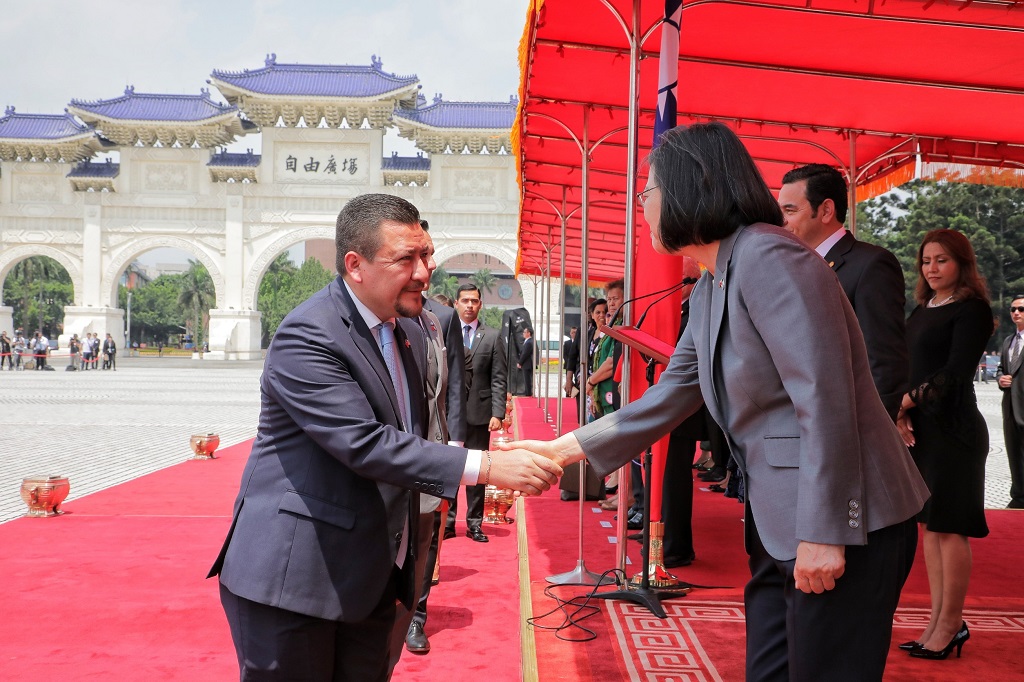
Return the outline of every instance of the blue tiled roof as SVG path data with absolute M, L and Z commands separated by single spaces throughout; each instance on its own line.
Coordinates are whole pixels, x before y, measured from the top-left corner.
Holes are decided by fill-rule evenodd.
M 119 163 L 108 162 L 95 162 L 88 160 L 75 165 L 66 177 L 95 178 L 113 178 L 118 176 L 119 172 Z
M 239 72 L 214 70 L 211 77 L 230 85 L 257 94 L 284 96 L 311 96 L 365 98 L 379 96 L 417 84 L 417 76 L 397 76 L 381 70 L 382 62 L 374 56 L 371 66 L 334 65 L 278 64 L 275 55 L 269 55 L 264 68 Z
M 393 116 L 437 128 L 476 129 L 511 129 L 515 117 L 517 102 L 513 99 L 506 103 L 498 102 L 446 102 L 436 97 L 433 105 L 412 109 L 396 109 Z
M 186 95 L 135 93 L 133 86 L 129 86 L 122 97 L 107 100 L 89 101 L 73 99 L 70 106 L 97 116 L 119 120 L 148 121 L 201 121 L 237 111 L 237 107 L 213 102 L 207 89 L 203 89 L 200 95 Z
M 258 154 L 253 154 L 250 149 L 245 153 L 236 153 L 222 152 L 211 155 L 211 159 L 207 165 L 213 167 L 255 167 L 259 165 L 262 156 Z
M 16 114 L 13 107 L 7 107 L 5 114 L 0 120 L 0 138 L 7 139 L 21 139 L 56 140 L 78 136 L 91 132 L 91 128 L 80 123 L 68 113 L 56 115 L 44 114 Z
M 397 153 L 393 153 L 391 157 L 384 157 L 382 160 L 382 169 L 386 171 L 426 171 L 430 170 L 431 164 L 430 158 L 419 155 L 412 157 L 402 157 L 397 155 Z

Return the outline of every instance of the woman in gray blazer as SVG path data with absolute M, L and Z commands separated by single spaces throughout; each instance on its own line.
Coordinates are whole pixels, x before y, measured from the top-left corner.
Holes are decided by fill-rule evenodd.
M 675 427 L 704 403 L 724 432 L 746 483 L 746 540 L 752 577 L 745 590 L 748 680 L 881 680 L 890 643 L 893 615 L 916 548 L 915 516 L 929 494 L 875 389 L 858 321 L 835 275 L 821 258 L 782 228 L 781 212 L 741 141 L 726 126 L 714 123 L 672 129 L 651 153 L 648 186 L 638 194 L 656 251 L 694 258 L 708 268 L 691 295 L 690 320 L 659 383 L 625 408 L 550 442 L 516 443 L 567 464 L 587 458 L 600 476 L 615 469 Z

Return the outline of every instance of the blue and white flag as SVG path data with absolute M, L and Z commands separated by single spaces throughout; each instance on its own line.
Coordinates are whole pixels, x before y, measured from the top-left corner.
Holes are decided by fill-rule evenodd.
M 661 40 L 657 110 L 654 128 L 653 146 L 657 146 L 660 142 L 662 134 L 676 126 L 677 114 L 677 99 L 679 46 L 682 0 L 665 0 L 665 14 L 661 32 Z

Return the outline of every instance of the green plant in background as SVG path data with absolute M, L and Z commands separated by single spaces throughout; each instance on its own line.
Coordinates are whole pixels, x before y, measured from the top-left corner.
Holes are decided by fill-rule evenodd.
M 73 284 L 67 271 L 54 259 L 43 256 L 33 256 L 20 261 L 14 265 L 3 283 L 3 304 L 12 306 L 14 329 L 3 330 L 10 335 L 18 328 L 22 328 L 29 337 L 37 329 L 54 339 L 63 329 L 64 307 L 74 304 Z
M 443 294 L 454 301 L 457 297 L 457 292 L 459 285 L 457 277 L 451 275 L 442 267 L 437 267 L 432 274 L 430 284 L 428 291 L 428 295 Z
M 205 338 L 204 329 L 204 316 L 216 303 L 216 298 L 214 286 L 206 267 L 198 262 L 190 260 L 190 267 L 182 276 L 181 287 L 178 297 L 178 303 L 186 314 L 191 314 L 193 322 L 193 337 L 196 348 L 202 348 L 202 343 Z
M 262 343 L 267 346 L 285 316 L 314 293 L 325 287 L 334 279 L 334 275 L 326 270 L 320 262 L 314 258 L 308 258 L 299 268 L 289 260 L 287 253 L 283 253 L 271 263 L 261 282 L 257 301 L 257 305 L 262 314 L 261 321 Z
M 994 349 L 1013 327 L 1007 311 L 1013 296 L 1024 292 L 1024 189 L 953 182 L 918 181 L 907 184 L 890 193 L 858 205 L 858 238 L 886 247 L 896 255 L 905 273 L 907 311 L 914 307 L 913 291 L 919 276 L 916 267 L 917 252 L 925 233 L 933 229 L 948 228 L 962 232 L 969 238 L 976 253 L 980 272 L 986 279 L 995 316 L 1001 323 L 988 347 Z

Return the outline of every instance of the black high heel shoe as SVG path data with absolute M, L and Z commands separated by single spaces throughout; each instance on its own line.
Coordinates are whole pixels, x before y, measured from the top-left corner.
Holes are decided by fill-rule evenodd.
M 944 649 L 937 651 L 928 649 L 922 646 L 917 649 L 910 650 L 910 656 L 920 658 L 932 660 L 943 660 L 947 658 L 955 646 L 957 653 L 957 658 L 961 657 L 961 651 L 964 644 L 970 637 L 970 633 L 966 624 L 966 622 L 962 622 L 962 626 L 949 643 Z
M 912 651 L 917 650 L 922 648 L 923 646 L 919 641 L 914 640 L 905 642 L 898 645 L 898 649 L 905 651 Z

